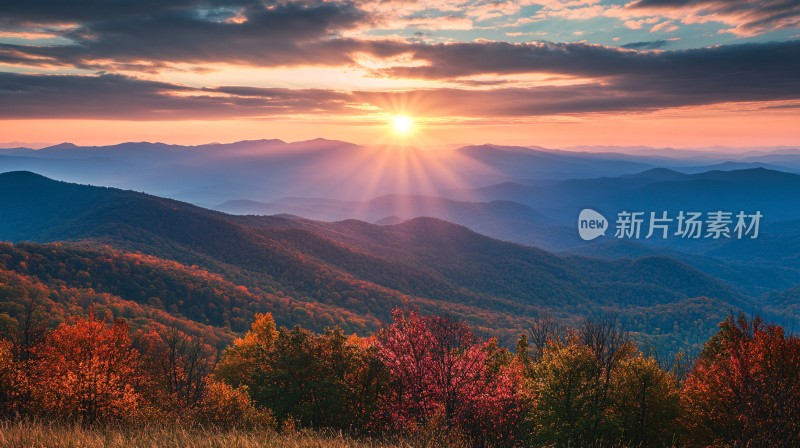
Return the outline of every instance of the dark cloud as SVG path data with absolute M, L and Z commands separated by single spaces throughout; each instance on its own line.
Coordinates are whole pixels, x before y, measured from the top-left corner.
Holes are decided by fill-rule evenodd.
M 324 112 L 329 113 L 340 113 L 345 111 L 347 95 L 329 91 L 226 87 L 203 89 L 109 74 L 89 76 L 73 75 L 32 75 L 0 72 L 0 118 L 74 118 L 97 119 L 164 120 L 204 118 L 252 117 Z
M 219 62 L 266 67 L 301 65 L 335 66 L 354 63 L 353 55 L 359 51 L 383 58 L 408 53 L 417 64 L 379 69 L 374 75 L 452 81 L 463 88 L 419 90 L 404 92 L 343 92 L 319 89 L 289 89 L 236 86 L 198 88 L 119 75 L 38 75 L 0 73 L 0 118 L 79 118 L 156 120 L 350 113 L 356 105 L 370 104 L 389 110 L 396 104 L 421 104 L 429 115 L 520 117 L 553 114 L 619 111 L 645 111 L 671 107 L 750 101 L 794 100 L 800 97 L 800 41 L 731 45 L 675 51 L 640 51 L 664 49 L 668 41 L 632 42 L 619 48 L 581 43 L 548 43 L 466 42 L 430 45 L 424 42 L 430 37 L 420 32 L 407 41 L 347 38 L 344 32 L 373 24 L 374 18 L 362 8 L 364 0 L 119 0 L 99 2 L 95 0 L 6 0 L 0 3 L 0 27 L 10 31 L 45 30 L 62 38 L 52 45 L 0 44 L 0 63 L 43 67 L 46 72 L 52 64 L 109 72 L 121 71 L 154 72 L 175 63 L 188 63 L 200 71 L 207 64 Z M 800 0 L 641 0 L 627 5 L 630 9 L 650 10 L 692 8 L 692 12 L 735 24 L 742 34 L 798 26 Z M 580 85 L 516 88 L 512 77 L 472 79 L 478 75 L 512 75 L 545 74 L 589 79 Z
M 368 24 L 369 16 L 350 1 L 328 2 L 318 0 L 262 3 L 245 1 L 223 2 L 204 2 L 181 0 L 177 2 L 131 1 L 111 2 L 109 8 L 89 8 L 95 1 L 80 1 L 74 11 L 66 12 L 64 6 L 56 7 L 54 12 L 36 2 L 36 8 L 31 3 L 12 0 L 9 5 L 0 7 L 0 18 L 6 11 L 7 20 L 50 21 L 81 20 L 76 27 L 66 29 L 60 35 L 73 44 L 46 46 L 22 45 L 0 45 L 0 58 L 17 58 L 31 64 L 59 64 L 97 68 L 110 65 L 121 67 L 146 61 L 152 68 L 179 62 L 197 63 L 224 62 L 249 65 L 272 66 L 305 64 L 334 65 L 349 63 L 351 53 L 355 51 L 387 52 L 387 44 L 374 43 L 338 38 L 341 31 Z
M 396 104 L 415 104 L 420 114 L 428 116 L 509 117 L 602 112 L 640 112 L 672 107 L 703 105 L 731 102 L 790 100 L 800 99 L 800 79 L 796 75 L 800 58 L 792 58 L 796 49 L 784 44 L 783 53 L 770 53 L 767 48 L 778 44 L 762 44 L 737 48 L 718 47 L 707 52 L 662 52 L 646 54 L 609 49 L 628 58 L 647 57 L 648 66 L 622 59 L 602 67 L 602 60 L 595 60 L 595 69 L 572 61 L 573 73 L 594 76 L 602 72 L 602 79 L 577 85 L 518 88 L 497 84 L 488 89 L 431 89 L 397 92 L 344 92 L 320 89 L 292 89 L 233 86 L 198 88 L 115 75 L 36 75 L 0 73 L 0 118 L 73 118 L 167 120 L 197 118 L 270 117 L 294 114 L 351 114 L 356 105 L 372 104 L 390 113 Z M 771 63 L 770 58 L 779 54 L 785 56 L 781 65 Z M 751 65 L 767 66 L 767 70 L 752 69 Z M 738 57 L 745 57 L 737 66 L 731 63 Z M 763 61 L 746 54 L 763 54 Z
M 652 8 L 659 9 L 679 9 L 690 8 L 697 9 L 700 15 L 705 16 L 710 19 L 728 23 L 734 26 L 734 32 L 741 34 L 760 34 L 771 31 L 800 27 L 800 0 L 640 0 L 627 5 L 631 8 L 638 9 Z
M 585 44 L 527 44 L 483 43 L 437 45 L 404 45 L 419 60 L 427 61 L 430 65 L 419 67 L 395 67 L 387 72 L 392 76 L 461 80 L 464 86 L 495 87 L 491 90 L 442 89 L 400 93 L 344 93 L 316 89 L 296 90 L 261 88 L 242 86 L 199 89 L 114 75 L 88 76 L 37 76 L 5 73 L 0 76 L 0 103 L 5 117 L 161 118 L 279 115 L 294 113 L 333 113 L 347 111 L 350 104 L 365 102 L 389 109 L 390 104 L 408 104 L 400 96 L 416 95 L 417 100 L 409 104 L 429 104 L 433 113 L 459 115 L 489 114 L 519 116 L 552 113 L 572 113 L 620 110 L 650 110 L 656 108 L 729 102 L 800 99 L 800 41 L 778 43 L 747 44 L 678 51 L 642 52 Z M 513 88 L 499 83 L 490 84 L 472 83 L 464 76 L 492 74 L 548 73 L 596 79 L 596 82 L 564 87 Z
M 385 75 L 435 79 L 454 79 L 475 75 L 498 74 L 547 73 L 602 79 L 604 83 L 620 91 L 631 90 L 641 92 L 647 90 L 677 95 L 683 100 L 696 105 L 695 97 L 705 102 L 767 100 L 799 97 L 800 90 L 800 41 L 745 44 L 676 51 L 641 52 L 587 44 L 515 44 L 501 43 L 416 46 L 415 56 L 429 63 L 424 66 L 390 68 Z
M 215 88 L 205 88 L 204 91 L 225 94 L 240 101 L 247 99 L 256 99 L 255 105 L 261 104 L 262 109 L 269 108 L 268 113 L 332 113 L 343 112 L 350 104 L 353 97 L 349 94 L 336 91 L 320 89 L 296 89 L 274 88 L 264 88 L 240 86 L 224 86 Z
M 474 79 L 463 79 L 457 81 L 459 85 L 470 87 L 490 87 L 506 85 L 514 84 L 513 81 L 506 79 L 482 79 L 478 80 Z
M 520 117 L 608 112 L 647 112 L 667 108 L 689 106 L 698 106 L 736 101 L 766 101 L 791 98 L 800 98 L 798 91 L 791 95 L 783 95 L 763 89 L 739 89 L 725 86 L 715 89 L 677 88 L 667 82 L 631 82 L 610 84 L 602 83 L 590 83 L 577 85 L 524 88 L 502 88 L 486 90 L 450 89 L 440 89 L 397 92 L 355 92 L 354 99 L 390 109 L 392 104 L 419 104 L 425 115 L 439 116 L 494 117 Z
M 314 5 L 312 1 L 295 0 L 291 2 L 284 1 L 238 0 L 130 0 L 99 1 L 95 0 L 72 0 L 68 1 L 56 0 L 4 0 L 0 5 L 0 20 L 9 23 L 54 24 L 69 22 L 92 23 L 114 21 L 134 18 L 178 13 L 215 18 L 232 16 L 240 11 L 244 12 L 262 10 L 268 7 L 284 5 L 290 3 L 301 5 Z
M 528 44 L 515 44 L 503 42 L 483 42 L 481 43 L 462 43 L 408 46 L 417 61 L 429 63 L 422 66 L 409 66 L 387 68 L 381 74 L 389 76 L 435 79 L 444 79 L 486 74 L 548 73 L 600 76 L 617 74 L 639 63 L 640 55 L 634 52 L 621 51 L 606 46 L 577 43 L 554 43 L 544 42 Z
M 385 70 L 383 75 L 431 79 L 448 79 L 485 74 L 547 73 L 594 77 L 629 75 L 672 77 L 687 81 L 724 76 L 731 74 L 780 82 L 794 70 L 800 69 L 800 41 L 790 41 L 719 46 L 704 48 L 663 52 L 641 52 L 584 43 L 556 43 L 544 42 L 529 44 L 515 44 L 502 42 L 423 45 L 411 46 L 416 60 L 428 63 L 422 66 L 393 67 Z
M 655 41 L 633 42 L 620 46 L 625 49 L 644 50 L 649 50 L 660 49 L 667 45 L 669 41 L 663 40 L 659 40 Z
M 86 69 L 108 71 L 128 70 L 147 72 L 156 72 L 175 63 L 189 63 L 201 69 L 205 64 L 222 63 L 262 67 L 296 66 L 301 65 L 336 66 L 354 63 L 353 54 L 360 52 L 382 57 L 393 56 L 408 50 L 403 44 L 390 41 L 363 41 L 355 39 L 333 39 L 310 41 L 282 40 L 275 39 L 260 41 L 243 37 L 241 44 L 236 44 L 237 39 L 213 39 L 208 42 L 191 41 L 181 44 L 178 39 L 160 44 L 152 37 L 147 45 L 138 41 L 129 45 L 121 44 L 117 46 L 108 41 L 99 42 L 88 46 L 79 45 L 57 46 L 38 46 L 7 44 L 0 43 L 0 61 L 35 66 L 66 66 Z M 168 40 L 166 33 L 163 39 Z
M 430 68 L 399 68 L 382 73 L 388 75 L 434 78 L 456 77 L 473 73 L 545 72 L 574 74 L 585 72 L 601 76 L 619 72 L 616 66 L 625 68 L 650 62 L 638 54 L 614 53 L 614 49 L 597 45 L 564 43 L 554 44 L 516 45 L 504 42 L 425 45 L 426 36 L 420 32 L 406 42 L 344 38 L 341 32 L 372 24 L 375 18 L 361 8 L 363 1 L 285 0 L 116 0 L 99 7 L 96 0 L 65 2 L 61 0 L 7 0 L 0 3 L 0 27 L 4 22 L 17 31 L 24 23 L 51 26 L 71 22 L 76 25 L 56 31 L 71 44 L 51 45 L 22 45 L 0 44 L 0 62 L 38 66 L 61 65 L 108 71 L 130 70 L 152 72 L 174 63 L 188 63 L 197 66 L 218 62 L 268 67 L 302 65 L 338 66 L 353 63 L 353 53 L 362 52 L 384 57 L 413 51 L 418 59 L 432 61 Z M 701 5 L 717 11 L 733 12 L 753 9 L 751 27 L 768 20 L 772 24 L 798 22 L 800 0 L 740 1 L 736 0 L 641 0 L 630 4 L 630 8 L 677 8 L 689 5 Z M 666 41 L 633 42 L 622 47 L 642 50 L 664 48 Z

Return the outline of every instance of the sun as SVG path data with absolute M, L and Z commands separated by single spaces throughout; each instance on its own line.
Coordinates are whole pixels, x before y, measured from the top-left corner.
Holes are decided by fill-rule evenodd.
M 396 134 L 403 136 L 407 136 L 413 133 L 415 124 L 412 118 L 408 116 L 404 115 L 393 116 L 391 123 L 393 129 Z

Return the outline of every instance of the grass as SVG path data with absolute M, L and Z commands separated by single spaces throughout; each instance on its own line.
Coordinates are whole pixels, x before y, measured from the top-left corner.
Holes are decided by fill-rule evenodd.
M 382 447 L 391 448 L 412 447 L 418 444 L 398 444 L 367 440 L 359 440 L 331 431 L 301 431 L 283 434 L 272 431 L 253 431 L 235 430 L 225 431 L 175 426 L 116 427 L 100 426 L 85 426 L 60 423 L 23 420 L 21 421 L 0 421 L 0 447 L 29 448 L 143 448 L 147 447 L 216 448 L 253 448 L 257 447 L 294 448 L 373 448 Z

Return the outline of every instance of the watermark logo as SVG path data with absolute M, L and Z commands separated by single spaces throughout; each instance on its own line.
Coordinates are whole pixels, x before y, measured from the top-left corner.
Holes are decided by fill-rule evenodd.
M 603 215 L 596 211 L 591 209 L 583 209 L 580 213 L 578 219 L 578 231 L 582 240 L 589 241 L 605 235 L 608 227 L 608 220 Z
M 672 216 L 668 211 L 656 212 L 624 211 L 617 213 L 615 224 L 614 237 L 620 239 L 666 239 L 671 237 L 683 239 L 757 239 L 760 233 L 760 225 L 763 215 L 760 211 L 751 212 L 741 211 L 737 212 L 718 210 L 704 213 L 697 211 L 680 211 Z M 607 219 L 597 211 L 590 209 L 585 209 L 580 212 L 578 220 L 578 229 L 581 239 L 589 241 L 605 235 L 609 225 Z

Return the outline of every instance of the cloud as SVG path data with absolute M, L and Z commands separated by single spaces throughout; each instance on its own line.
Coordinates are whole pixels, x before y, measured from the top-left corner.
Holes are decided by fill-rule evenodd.
M 642 52 L 585 44 L 514 45 L 493 43 L 416 46 L 418 55 L 429 59 L 431 66 L 402 68 L 415 76 L 455 77 L 485 73 L 516 73 L 545 72 L 565 74 L 591 79 L 574 85 L 523 87 L 500 83 L 477 86 L 461 79 L 465 88 L 438 88 L 391 92 L 267 88 L 244 86 L 228 86 L 199 88 L 116 75 L 39 75 L 0 73 L 0 104 L 9 105 L 0 109 L 0 118 L 73 118 L 163 120 L 199 118 L 276 117 L 291 115 L 348 115 L 363 113 L 365 107 L 391 113 L 395 104 L 414 104 L 416 113 L 426 116 L 487 117 L 517 117 L 606 112 L 641 112 L 673 107 L 706 105 L 735 102 L 761 102 L 800 100 L 800 42 L 787 42 L 716 47 L 697 50 Z M 653 46 L 659 44 L 648 42 L 638 44 Z
M 201 88 L 122 75 L 32 75 L 0 73 L 0 106 L 0 118 L 41 118 L 178 119 L 350 113 L 363 104 L 386 108 L 412 97 L 430 106 L 431 114 L 508 116 L 642 110 L 726 102 L 795 99 L 800 95 L 800 41 L 756 43 L 664 52 L 669 39 L 631 42 L 619 48 L 585 43 L 513 43 L 482 40 L 430 45 L 442 37 L 424 33 L 408 38 L 367 31 L 386 26 L 476 30 L 502 17 L 506 21 L 560 19 L 580 20 L 602 16 L 618 18 L 626 28 L 666 33 L 677 29 L 677 23 L 726 22 L 736 34 L 751 35 L 798 25 L 800 0 L 640 0 L 623 6 L 592 0 L 518 0 L 507 2 L 450 0 L 432 3 L 407 0 L 118 0 L 98 8 L 96 0 L 40 0 L 7 0 L 0 5 L 0 25 L 11 35 L 56 37 L 52 42 L 0 43 L 0 63 L 36 67 L 45 74 L 56 65 L 112 73 L 171 74 L 162 68 L 184 64 L 198 70 L 213 62 L 256 67 L 359 65 L 377 77 L 443 80 L 464 88 L 415 90 L 407 92 L 356 92 L 315 89 L 284 89 L 243 86 L 211 86 Z M 532 87 L 513 80 L 532 74 L 556 75 L 576 84 Z M 537 35 L 535 31 L 508 30 L 507 36 Z M 529 17 L 520 17 L 525 8 L 533 8 Z M 472 78 L 502 75 L 498 80 Z M 380 61 L 371 65 L 364 60 Z
M 311 1 L 295 1 L 291 2 L 248 0 L 173 0 L 169 1 L 155 0 L 121 0 L 110 2 L 104 2 L 100 8 L 96 0 L 73 0 L 66 2 L 59 0 L 38 0 L 34 3 L 26 0 L 5 0 L 0 8 L 5 22 L 39 23 L 89 22 L 94 23 L 166 14 L 203 13 L 207 16 L 231 15 L 240 10 L 256 10 L 288 3 L 311 5 Z
M 656 40 L 658 41 L 635 42 L 630 43 L 620 46 L 623 48 L 637 50 L 649 50 L 660 49 L 668 44 L 668 40 Z
M 678 27 L 674 25 L 672 21 L 664 21 L 666 22 L 659 23 L 653 26 L 650 30 L 650 32 L 660 32 L 658 31 L 672 32 L 677 31 Z
M 523 117 L 614 112 L 641 113 L 676 107 L 699 106 L 739 101 L 754 102 L 800 98 L 796 84 L 794 94 L 786 95 L 774 89 L 722 86 L 715 89 L 674 86 L 667 81 L 659 82 L 648 82 L 640 80 L 636 82 L 620 81 L 611 84 L 598 82 L 575 85 L 526 88 L 503 88 L 487 90 L 449 89 L 435 89 L 398 92 L 354 92 L 355 99 L 389 109 L 394 104 L 417 104 L 425 116 L 448 116 L 481 118 L 502 117 Z
M 683 7 L 696 2 L 696 0 L 640 0 L 631 6 L 638 7 Z
M 151 0 L 111 2 L 108 8 L 89 7 L 94 1 L 69 2 L 69 8 L 63 2 L 53 1 L 52 9 L 15 0 L 0 8 L 5 13 L 6 21 L 38 23 L 74 20 L 79 22 L 60 35 L 73 44 L 44 46 L 26 45 L 1 45 L 0 50 L 5 58 L 25 59 L 31 64 L 42 63 L 70 65 L 85 68 L 101 68 L 105 65 L 130 66 L 136 68 L 145 60 L 152 68 L 182 62 L 196 63 L 223 62 L 247 65 L 273 66 L 290 65 L 338 65 L 351 63 L 350 52 L 366 50 L 378 53 L 386 49 L 374 48 L 378 43 L 339 38 L 342 31 L 369 24 L 370 17 L 350 1 L 330 2 L 319 0 L 282 2 L 274 1 L 265 5 L 247 0 L 228 2 L 178 0 L 174 3 Z
M 655 17 L 651 18 L 637 20 L 631 20 L 625 21 L 623 25 L 628 28 L 636 30 L 641 29 L 646 25 L 653 25 L 661 20 L 660 18 Z
M 797 95 L 800 81 L 796 75 L 800 70 L 800 41 L 790 41 L 719 46 L 704 48 L 658 52 L 643 52 L 583 43 L 554 43 L 546 42 L 519 44 L 501 42 L 413 45 L 413 57 L 422 64 L 415 66 L 389 67 L 381 73 L 387 76 L 432 79 L 453 79 L 478 75 L 539 73 L 569 75 L 577 77 L 625 79 L 632 82 L 639 80 L 670 83 L 676 87 L 710 87 L 729 85 L 746 88 L 771 89 L 777 94 L 782 91 L 789 95 Z
M 200 89 L 170 83 L 151 81 L 119 75 L 33 75 L 13 73 L 0 73 L 0 103 L 9 107 L 0 107 L 0 118 L 10 119 L 41 118 L 123 119 L 130 120 L 172 120 L 206 118 L 251 117 L 315 113 L 340 113 L 345 111 L 347 96 L 331 91 L 323 91 L 312 89 L 263 89 L 244 87 L 224 87 Z
M 778 30 L 800 27 L 800 1 L 796 0 L 639 0 L 628 4 L 627 8 L 646 16 L 657 15 L 664 15 L 671 18 L 679 19 L 684 23 L 695 23 L 718 22 L 726 24 L 732 27 L 726 31 L 742 36 L 751 36 Z
M 57 43 L 0 44 L 0 62 L 32 66 L 62 66 L 105 71 L 137 71 L 153 73 L 178 64 L 201 66 L 210 62 L 265 67 L 312 65 L 323 66 L 357 65 L 353 55 L 360 53 L 392 58 L 408 50 L 406 43 L 420 43 L 420 38 L 409 36 L 406 40 L 382 38 L 367 32 L 380 27 L 469 30 L 474 27 L 473 21 L 494 20 L 499 14 L 507 23 L 553 19 L 582 20 L 604 16 L 620 19 L 625 27 L 632 29 L 648 29 L 653 32 L 674 32 L 679 24 L 721 21 L 732 26 L 729 31 L 741 34 L 751 34 L 798 25 L 800 0 L 639 0 L 623 6 L 602 3 L 598 0 L 516 0 L 507 2 L 450 0 L 435 3 L 393 0 L 118 0 L 98 8 L 95 0 L 77 0 L 70 2 L 58 0 L 5 0 L 0 7 L 0 25 L 24 42 L 24 36 L 46 29 L 50 36 L 58 36 Z M 525 7 L 542 7 L 528 16 L 522 13 Z M 518 36 L 530 34 L 511 30 L 507 35 Z
M 800 41 L 757 44 L 744 44 L 675 51 L 639 51 L 579 43 L 563 43 L 511 44 L 507 43 L 455 44 L 418 47 L 415 57 L 428 63 L 423 66 L 389 68 L 387 75 L 435 79 L 460 79 L 478 75 L 557 74 L 583 79 L 595 79 L 595 83 L 561 88 L 538 88 L 516 91 L 508 97 L 508 106 L 503 110 L 528 111 L 548 111 L 556 113 L 643 109 L 749 101 L 767 101 L 800 98 Z M 521 98 L 526 98 L 536 106 L 527 107 L 514 106 Z M 661 42 L 635 43 L 641 49 L 660 46 Z M 553 98 L 543 104 L 541 98 Z M 456 104 L 463 105 L 460 97 Z

